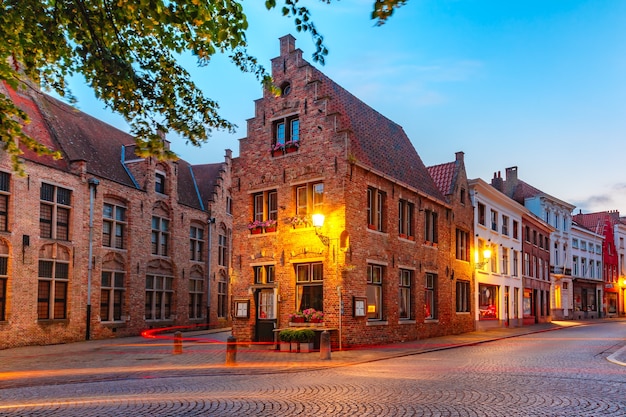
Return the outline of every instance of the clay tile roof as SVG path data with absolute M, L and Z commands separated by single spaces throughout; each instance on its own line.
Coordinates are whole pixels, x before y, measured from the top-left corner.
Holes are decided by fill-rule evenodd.
M 428 170 L 430 174 L 438 188 L 444 196 L 448 195 L 453 193 L 454 181 L 456 176 L 457 170 L 456 171 L 457 166 L 456 161 L 452 161 L 454 162 L 445 163 L 428 167 Z
M 392 121 L 370 107 L 333 81 L 322 73 L 318 71 L 319 76 L 325 85 L 332 90 L 331 104 L 340 116 L 340 124 L 339 129 L 348 131 L 350 144 L 349 153 L 356 158 L 357 163 L 373 169 L 405 184 L 432 197 L 443 201 L 444 199 L 414 147 L 401 126 Z

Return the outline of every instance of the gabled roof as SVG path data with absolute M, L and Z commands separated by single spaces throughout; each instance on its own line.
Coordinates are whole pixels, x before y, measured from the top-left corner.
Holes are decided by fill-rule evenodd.
M 454 162 L 444 163 L 428 167 L 428 170 L 436 185 L 443 195 L 445 196 L 449 195 L 453 193 L 454 181 L 456 177 L 457 171 L 457 163 L 455 160 Z
M 600 235 L 604 235 L 608 233 L 613 233 L 612 227 L 616 224 L 621 223 L 618 211 L 603 211 L 602 212 L 588 213 L 581 213 L 573 215 L 572 217 L 575 222 L 585 228 Z M 604 226 L 609 226 L 608 228 Z
M 445 201 L 442 195 L 402 127 L 381 114 L 366 104 L 318 70 L 314 69 L 323 84 L 331 90 L 331 109 L 339 114 L 340 122 L 338 129 L 347 131 L 349 139 L 349 150 L 350 156 L 355 158 L 357 164 L 374 170 L 390 178 L 405 184 L 434 198 Z
M 37 90 L 31 90 L 26 93 L 16 92 L 0 84 L 0 93 L 8 96 L 29 115 L 31 123 L 24 127 L 24 132 L 50 148 L 61 152 L 63 159 L 57 160 L 47 156 L 38 156 L 33 152 L 26 150 L 23 155 L 25 159 L 69 173 L 71 162 L 84 161 L 89 174 L 134 188 L 138 187 L 123 161 L 142 159 L 134 154 L 136 145 L 132 136 Z M 178 160 L 177 183 L 179 203 L 198 209 L 204 210 L 203 201 L 207 201 L 214 188 L 216 179 L 219 175 L 220 164 L 215 164 L 218 168 L 214 170 L 208 170 L 202 165 L 197 169 L 183 160 Z
M 193 165 L 192 168 L 193 174 L 198 184 L 202 184 L 197 188 L 201 197 L 201 201 L 205 203 L 210 201 L 214 201 L 213 194 L 216 190 L 217 179 L 221 176 L 221 172 L 223 168 L 223 163 L 214 163 L 212 164 Z

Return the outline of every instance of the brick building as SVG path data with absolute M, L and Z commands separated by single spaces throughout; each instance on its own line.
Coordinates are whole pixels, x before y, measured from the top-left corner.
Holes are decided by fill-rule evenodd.
M 617 225 L 622 224 L 623 220 L 620 216 L 618 210 L 608 211 L 589 213 L 580 213 L 573 216 L 573 220 L 580 225 L 603 237 L 604 238 L 595 242 L 594 248 L 586 248 L 593 253 L 601 253 L 601 262 L 597 261 L 595 277 L 602 280 L 602 284 L 597 292 L 598 300 L 596 303 L 599 312 L 601 316 L 616 317 L 619 313 L 618 307 L 620 266 L 619 262 L 618 243 L 615 239 L 615 230 Z
M 275 330 L 290 326 L 310 325 L 317 329 L 330 329 L 332 342 L 341 346 L 392 342 L 473 330 L 471 295 L 472 279 L 470 261 L 471 212 L 462 154 L 458 154 L 449 178 L 438 187 L 401 127 L 369 107 L 304 60 L 291 35 L 280 38 L 280 55 L 272 60 L 272 74 L 281 94 L 275 95 L 266 90 L 262 99 L 256 100 L 254 117 L 248 120 L 248 137 L 241 139 L 239 157 L 233 160 L 233 287 L 234 306 L 233 333 L 240 340 L 273 341 Z M 292 314 L 312 309 L 323 312 L 323 323 L 301 323 Z M 459 245 L 459 260 L 456 255 L 458 235 L 466 237 Z
M 26 175 L 22 177 L 12 172 L 9 157 L 3 153 L 0 163 L 0 348 L 34 344 L 50 344 L 139 334 L 143 329 L 177 325 L 208 324 L 215 327 L 230 325 L 228 289 L 232 222 L 230 212 L 230 176 L 231 154 L 228 150 L 223 163 L 192 166 L 182 160 L 166 162 L 135 156 L 132 137 L 30 87 L 17 93 L 0 84 L 0 93 L 9 97 L 30 116 L 31 123 L 24 128 L 29 135 L 62 154 L 60 161 L 25 151 L 23 158 Z

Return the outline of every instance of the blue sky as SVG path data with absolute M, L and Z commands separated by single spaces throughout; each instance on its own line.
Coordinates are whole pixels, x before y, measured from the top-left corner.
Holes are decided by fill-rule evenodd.
M 329 4 L 317 1 L 302 1 L 312 12 L 315 23 L 329 49 L 326 65 L 317 67 L 357 97 L 403 127 L 427 166 L 452 161 L 456 151 L 464 151 L 468 177 L 490 181 L 495 172 L 517 165 L 520 178 L 530 184 L 587 212 L 617 209 L 626 214 L 626 0 L 411 0 L 380 28 L 370 18 L 373 1 L 345 0 Z M 199 150 L 172 136 L 172 149 L 184 159 L 195 164 L 223 161 L 224 149 L 229 147 L 238 156 L 238 139 L 246 135 L 246 120 L 254 115 L 254 100 L 262 97 L 261 87 L 251 74 L 241 74 L 225 57 L 216 56 L 208 67 L 198 68 L 192 58 L 182 61 L 207 96 L 219 102 L 224 116 L 240 127 L 235 135 L 215 131 L 210 142 Z M 267 11 L 260 0 L 243 2 L 249 21 L 249 52 L 268 68 L 279 52 L 278 38 L 291 32 L 297 39 L 296 45 L 310 63 L 314 48 L 309 33 L 296 33 L 291 19 L 281 17 L 280 10 Z M 107 111 L 77 79 L 71 85 L 81 110 L 128 131 L 123 120 Z

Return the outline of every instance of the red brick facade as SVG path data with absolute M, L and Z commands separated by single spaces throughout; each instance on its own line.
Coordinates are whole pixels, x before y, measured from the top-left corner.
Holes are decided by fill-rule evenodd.
M 280 56 L 272 60 L 272 74 L 282 93 L 276 96 L 267 91 L 255 104 L 255 117 L 248 121 L 248 136 L 240 141 L 240 157 L 233 160 L 234 236 L 233 294 L 237 316 L 233 320 L 233 332 L 239 340 L 271 341 L 273 330 L 289 326 L 291 313 L 314 305 L 325 314 L 321 328 L 331 329 L 332 343 L 347 346 L 393 342 L 474 330 L 471 311 L 457 313 L 456 282 L 463 280 L 473 289 L 470 261 L 456 259 L 456 231 L 459 227 L 472 236 L 472 213 L 462 156 L 458 158 L 449 191 L 440 190 L 400 127 L 370 108 L 304 61 L 291 35 L 281 38 Z M 253 235 L 247 224 L 254 220 L 277 220 L 277 229 Z M 325 224 L 319 228 L 312 227 L 311 214 L 325 214 Z M 296 215 L 306 216 L 306 224 L 293 224 Z M 295 149 L 287 149 L 290 140 L 298 145 Z M 287 145 L 278 152 L 271 152 L 278 145 Z M 460 203 L 463 188 L 464 204 Z
M 25 177 L 12 173 L 9 157 L 3 154 L 0 164 L 2 184 L 0 193 L 6 208 L 6 220 L 0 227 L 0 257 L 7 270 L 0 273 L 0 349 L 25 345 L 62 343 L 95 338 L 136 335 L 148 328 L 208 324 L 213 327 L 230 326 L 228 282 L 232 217 L 229 213 L 231 156 L 228 150 L 224 163 L 192 166 L 183 161 L 165 162 L 133 156 L 133 138 L 38 92 L 23 94 L 1 90 L 28 112 L 32 122 L 26 129 L 29 134 L 60 150 L 65 158 L 58 161 L 25 152 L 24 159 Z M 227 284 L 218 287 L 221 276 Z M 92 318 L 87 327 L 88 310 Z M 192 240 L 196 245 L 192 255 Z M 227 240 L 218 239 L 221 233 Z M 219 256 L 221 242 L 223 254 Z

